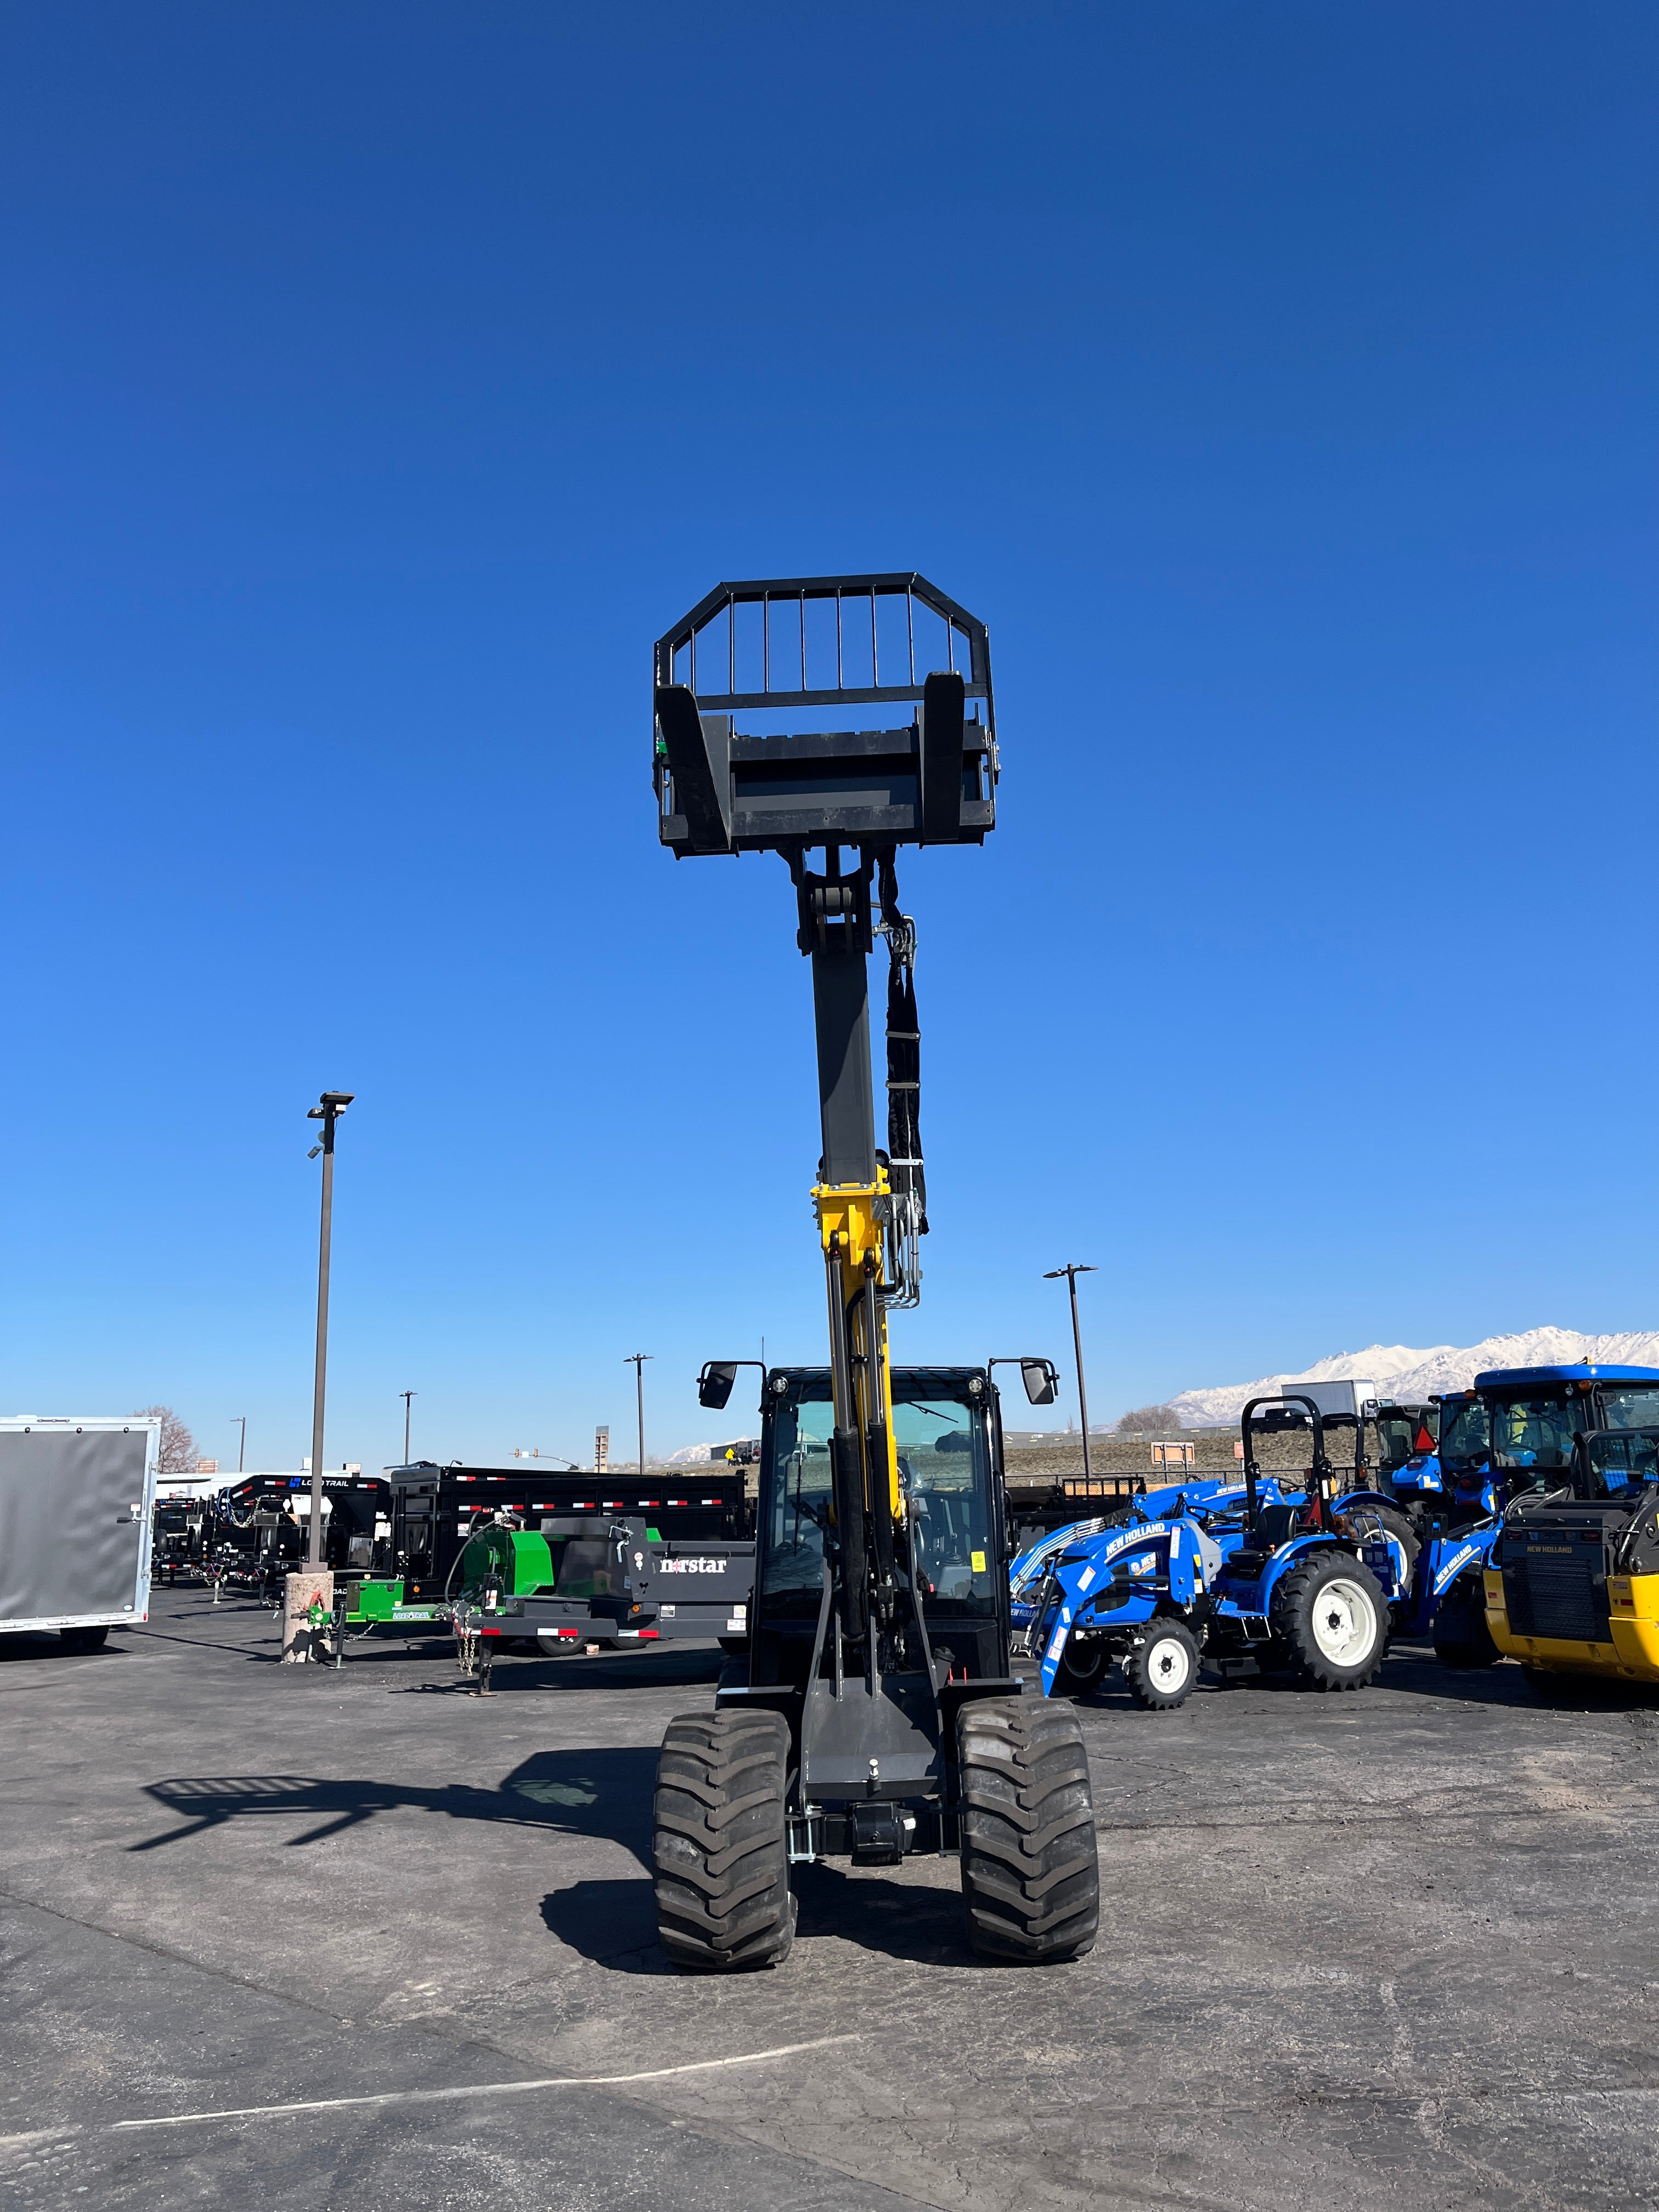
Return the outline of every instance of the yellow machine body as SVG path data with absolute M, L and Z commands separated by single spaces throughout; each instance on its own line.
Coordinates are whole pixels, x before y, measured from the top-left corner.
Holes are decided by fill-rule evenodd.
M 1659 1574 L 1607 1577 L 1610 1644 L 1521 1635 L 1510 1629 L 1501 1571 L 1488 1567 L 1484 1573 L 1486 1621 L 1498 1650 L 1534 1667 L 1659 1683 Z

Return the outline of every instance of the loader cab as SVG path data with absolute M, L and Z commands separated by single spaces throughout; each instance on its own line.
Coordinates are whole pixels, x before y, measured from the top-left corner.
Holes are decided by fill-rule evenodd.
M 1490 1424 L 1492 1468 L 1514 1496 L 1529 1491 L 1571 1488 L 1576 1438 L 1600 1431 L 1633 1431 L 1659 1427 L 1659 1369 L 1586 1364 L 1488 1371 L 1476 1377 L 1476 1391 Z
M 905 1513 L 899 1572 L 902 1587 L 918 1590 L 936 1662 L 952 1674 L 983 1678 L 1006 1674 L 1008 1660 L 1008 1591 L 991 1389 L 981 1369 L 893 1368 L 890 1419 Z M 824 1585 L 825 1547 L 836 1542 L 830 1449 L 834 1417 L 830 1370 L 773 1369 L 766 1376 L 762 1428 L 750 1680 L 757 1686 L 805 1680 Z
M 1373 1418 L 1376 1473 L 1389 1483 L 1414 1460 L 1425 1458 L 1436 1449 L 1437 1409 L 1431 1404 L 1384 1402 L 1377 1406 Z

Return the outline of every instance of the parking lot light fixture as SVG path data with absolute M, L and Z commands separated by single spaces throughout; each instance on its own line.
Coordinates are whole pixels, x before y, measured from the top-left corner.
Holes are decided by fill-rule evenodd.
M 335 1129 L 338 1118 L 352 1102 L 354 1094 L 325 1091 L 307 1117 L 322 1123 L 321 1141 L 311 1155 L 320 1150 L 323 1161 L 321 1189 L 317 1320 L 311 1462 L 311 1509 L 307 1547 L 307 1566 L 315 1571 L 322 1567 L 323 1460 Z
M 1082 1425 L 1084 1474 L 1086 1484 L 1090 1477 L 1089 1425 L 1076 1284 L 1076 1277 L 1082 1273 L 1099 1271 L 1094 1266 L 1078 1263 L 1069 1263 L 1045 1273 L 1044 1279 L 1057 1279 L 1063 1277 L 1068 1280 L 1079 1401 L 1079 1415 Z

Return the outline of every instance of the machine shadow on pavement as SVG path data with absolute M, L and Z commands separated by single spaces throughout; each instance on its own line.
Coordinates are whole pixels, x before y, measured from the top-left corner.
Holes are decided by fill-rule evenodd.
M 55 1632 L 40 1632 L 24 1631 L 0 1636 L 0 1663 L 56 1662 L 83 1665 L 124 1656 L 124 1646 L 115 1642 L 92 1651 L 76 1651 L 69 1648 Z
M 799 1906 L 796 1944 L 810 1947 L 814 1940 L 834 1936 L 896 1961 L 959 1966 L 965 1970 L 980 1966 L 966 1944 L 963 1898 L 957 1887 L 940 1887 L 921 1879 L 855 1873 L 827 1860 L 796 1868 L 794 1880 Z
M 152 1851 L 240 1820 L 275 1816 L 313 1821 L 304 1832 L 284 1838 L 289 1848 L 311 1844 L 362 1826 L 382 1814 L 414 1810 L 455 1820 L 502 1823 L 620 1844 L 648 1867 L 656 1750 L 649 1747 L 544 1751 L 526 1759 L 495 1789 L 460 1783 L 428 1787 L 371 1780 L 282 1775 L 174 1778 L 146 1785 L 144 1794 L 180 1820 L 182 1825 L 128 1846 L 135 1854 Z
M 647 1976 L 667 1974 L 670 1969 L 659 1942 L 652 1883 L 648 1874 L 631 1879 L 586 1879 L 546 1895 L 541 1902 L 541 1916 L 545 1928 L 558 1942 L 590 1962 L 613 1972 Z
M 497 1696 L 539 1692 L 702 1690 L 712 1687 L 718 1679 L 726 1657 L 716 1647 L 695 1644 L 685 1648 L 602 1654 L 591 1658 L 574 1653 L 532 1657 L 513 1653 L 496 1660 L 490 1671 L 491 1694 Z M 457 1671 L 440 1680 L 398 1685 L 399 1693 L 456 1697 L 477 1696 L 477 1680 Z M 376 1648 L 372 1662 L 349 1649 L 345 1669 L 391 1660 L 394 1664 L 404 1656 L 385 1644 Z M 428 1665 L 442 1665 L 447 1654 L 427 1643 L 414 1653 Z
M 800 1906 L 795 1942 L 798 1952 L 824 1938 L 839 1938 L 893 1961 L 975 1968 L 977 1965 L 964 1940 L 961 1895 L 915 1881 L 854 1875 L 827 1861 L 796 1868 L 793 1880 Z M 544 1897 L 540 1911 L 545 1927 L 561 1943 L 606 1971 L 649 1978 L 672 1972 L 659 1944 L 650 1879 L 584 1880 Z

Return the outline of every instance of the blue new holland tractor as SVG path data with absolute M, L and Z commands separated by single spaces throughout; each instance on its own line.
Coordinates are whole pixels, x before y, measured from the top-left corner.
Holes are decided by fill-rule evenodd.
M 1103 1517 L 1053 1533 L 1017 1559 L 1012 1571 L 1015 1622 L 1036 1655 L 1045 1696 L 1077 1696 L 1096 1686 L 1114 1661 L 1120 1664 L 1133 1698 L 1148 1710 L 1173 1710 L 1194 1687 L 1208 1626 L 1207 1596 L 1229 1558 L 1245 1540 L 1247 1490 L 1243 1479 L 1193 1479 L 1147 1492 Z M 1279 1486 L 1269 1477 L 1260 1484 L 1259 1504 L 1279 1504 Z
M 1243 1484 L 1196 1483 L 1146 1496 L 1122 1521 L 1065 1546 L 1048 1564 L 1029 1637 L 1039 1659 L 1045 1695 L 1073 1694 L 1093 1685 L 1115 1656 L 1135 1700 L 1152 1710 L 1170 1710 L 1186 1699 L 1202 1661 L 1226 1678 L 1257 1673 L 1325 1690 L 1358 1688 L 1375 1677 L 1388 1648 L 1391 1603 L 1381 1574 L 1398 1589 L 1408 1588 L 1416 1551 L 1392 1501 L 1375 1492 L 1342 1494 L 1325 1448 L 1323 1419 L 1313 1398 L 1280 1394 L 1251 1400 L 1243 1411 Z M 1259 1427 L 1304 1425 L 1313 1435 L 1309 1491 L 1287 1495 L 1260 1468 L 1255 1452 Z M 1263 1407 L 1279 1408 L 1277 1417 L 1258 1423 Z

